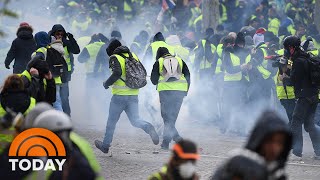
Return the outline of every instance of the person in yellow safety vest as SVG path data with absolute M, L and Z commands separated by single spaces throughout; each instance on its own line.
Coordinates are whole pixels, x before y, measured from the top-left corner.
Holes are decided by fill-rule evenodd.
M 133 53 L 125 46 L 122 46 L 118 40 L 113 40 L 106 49 L 107 53 L 110 57 L 110 61 L 109 63 L 112 74 L 103 84 L 104 88 L 108 90 L 111 86 L 113 96 L 112 96 L 109 108 L 109 115 L 107 124 L 106 128 L 106 132 L 103 141 L 95 140 L 95 146 L 99 149 L 104 153 L 108 153 L 111 145 L 116 125 L 119 120 L 121 114 L 124 110 L 128 117 L 131 124 L 135 127 L 143 129 L 149 135 L 156 146 L 159 142 L 159 137 L 153 125 L 150 123 L 141 119 L 139 115 L 138 104 L 138 99 L 139 89 L 132 89 L 127 86 L 125 82 L 126 78 L 126 62 L 125 57 L 132 57 L 134 60 L 139 61 L 138 57 Z
M 88 29 L 92 23 L 92 19 L 89 17 L 85 15 L 86 14 L 82 12 L 78 14 L 76 18 L 72 21 L 71 28 L 71 29 L 73 32 L 77 32 L 78 34 L 82 34 L 88 32 Z
M 19 74 L 22 78 L 24 83 L 24 87 L 31 97 L 35 98 L 37 103 L 38 102 L 46 102 L 50 104 L 53 104 L 56 100 L 56 85 L 48 66 L 48 63 L 43 59 L 40 56 L 36 56 L 28 63 L 27 68 L 23 73 Z
M 190 53 L 188 49 L 182 46 L 181 42 L 178 35 L 171 35 L 167 37 L 166 40 L 167 43 L 174 48 L 174 50 L 177 56 L 182 58 L 183 59 L 187 62 L 189 61 L 189 53 Z
M 54 73 L 56 71 L 54 70 L 56 65 L 54 61 L 58 61 L 58 59 L 61 63 L 61 69 L 58 69 L 59 72 L 52 74 L 54 75 L 54 79 L 56 86 L 56 100 L 53 104 L 53 107 L 58 110 L 63 111 L 61 102 L 60 91 L 62 82 L 61 78 L 62 74 L 67 72 L 67 67 L 66 61 L 64 55 L 65 53 L 61 39 L 54 40 L 51 44 L 47 44 L 47 42 L 50 42 L 50 38 L 48 34 L 45 32 L 37 32 L 35 36 L 36 41 L 38 48 L 32 55 L 33 58 L 37 58 L 37 55 L 40 59 L 41 60 L 45 60 L 49 64 L 53 66 L 49 66 L 49 70 L 53 70 Z M 63 71 L 61 74 L 61 70 Z
M 147 49 L 142 62 L 146 68 L 147 72 L 150 72 L 155 59 L 156 59 L 156 54 L 159 48 L 161 47 L 165 47 L 169 50 L 170 54 L 175 54 L 174 48 L 166 43 L 163 34 L 160 32 L 159 32 L 155 34 L 152 42 Z
M 223 2 L 221 3 L 219 3 L 219 14 L 220 12 L 219 24 L 222 24 L 228 21 L 227 9 Z
M 193 26 L 195 19 L 201 15 L 201 8 L 196 5 L 195 2 L 190 2 L 189 7 L 190 10 L 192 15 L 188 23 L 189 28 L 190 27 L 194 27 Z
M 249 54 L 245 62 L 252 65 L 248 72 L 249 80 L 252 88 L 250 98 L 251 100 L 256 101 L 262 98 L 263 99 L 270 99 L 271 95 L 271 90 L 272 86 L 274 83 L 272 79 L 272 74 L 273 70 L 271 62 L 268 61 L 263 58 L 267 56 L 268 56 L 267 47 L 267 46 L 264 41 L 264 37 L 265 29 L 261 28 L 257 30 L 255 35 L 254 35 L 253 39 L 255 46 L 250 55 Z
M 206 31 L 206 37 L 197 43 L 197 45 L 194 50 L 195 54 L 196 54 L 195 58 L 195 62 L 194 64 L 196 72 L 198 72 L 201 80 L 205 80 L 205 81 L 209 79 L 213 76 L 215 70 L 212 69 L 213 56 L 216 50 L 216 48 L 212 43 L 212 38 L 210 38 L 214 35 L 214 31 L 212 28 L 208 28 Z
M 100 166 L 97 161 L 89 143 L 81 137 L 72 131 L 73 127 L 70 117 L 66 114 L 60 111 L 52 109 L 39 113 L 35 113 L 38 115 L 31 120 L 34 122 L 28 122 L 31 124 L 31 128 L 44 128 L 49 130 L 56 134 L 60 138 L 64 145 L 67 154 L 65 162 L 62 171 L 46 171 L 45 175 L 46 176 L 40 179 L 61 179 L 65 178 L 70 179 L 103 179 L 99 174 L 101 170 Z M 30 177 L 38 177 L 39 175 L 35 174 L 31 174 Z M 78 170 L 81 169 L 81 171 Z
M 280 27 L 281 21 L 280 23 L 279 17 L 276 10 L 274 8 L 270 8 L 272 9 L 269 9 L 268 14 L 269 16 L 268 31 L 273 33 L 276 36 L 278 36 L 278 32 Z
M 287 27 L 286 28 L 289 33 L 289 34 L 294 35 L 296 33 L 294 21 L 293 21 L 295 18 L 296 12 L 292 10 L 289 10 L 286 14 L 287 17 L 283 20 L 282 21 L 281 25 L 279 26 L 283 27 Z
M 187 140 L 181 140 L 174 145 L 172 149 L 172 154 L 170 160 L 167 165 L 163 166 L 159 172 L 155 173 L 148 178 L 148 180 L 174 180 L 172 179 L 179 180 L 196 180 L 200 179 L 197 173 L 196 172 L 196 162 L 199 160 L 200 156 L 198 153 L 197 147 L 195 143 L 191 141 Z
M 60 92 L 61 102 L 63 111 L 70 116 L 71 116 L 71 110 L 69 102 L 69 81 L 71 81 L 71 75 L 74 69 L 74 59 L 73 54 L 79 54 L 80 50 L 79 46 L 71 33 L 65 31 L 64 27 L 60 24 L 55 24 L 52 28 L 48 36 L 52 36 L 56 38 L 54 39 L 61 39 L 62 36 L 62 38 L 63 46 L 65 51 L 64 56 L 66 61 L 67 67 L 67 72 L 63 74 L 61 78 L 62 82 Z
M 222 95 L 223 99 L 223 105 L 222 109 L 223 113 L 223 117 L 224 119 L 219 126 L 222 133 L 224 133 L 229 130 L 230 123 L 233 121 L 231 114 L 238 112 L 242 108 L 243 108 L 242 104 L 244 103 L 245 92 L 246 86 L 245 80 L 242 75 L 249 69 L 249 65 L 245 64 L 243 58 L 235 54 L 236 53 L 242 54 L 241 46 L 244 46 L 244 42 L 237 40 L 240 42 L 238 46 L 236 52 L 234 48 L 235 40 L 232 35 L 228 35 L 224 40 L 223 44 L 222 67 L 224 71 L 224 76 L 223 91 Z M 244 37 L 240 38 L 243 39 Z
M 86 72 L 87 76 L 95 76 L 100 72 L 101 72 L 103 67 L 96 67 L 96 58 L 100 49 L 105 43 L 101 41 L 98 35 L 96 34 L 95 34 L 91 36 L 91 40 L 88 45 L 86 45 L 79 55 L 78 57 L 78 61 L 81 63 L 85 63 Z
M 4 117 L 6 115 L 8 108 L 12 111 L 16 113 L 21 113 L 25 115 L 35 106 L 36 102 L 36 100 L 29 95 L 25 90 L 24 85 L 24 83 L 20 75 L 13 74 L 13 75 L 8 76 L 5 80 L 3 87 L 0 94 L 0 118 Z M 15 132 L 13 128 L 12 128 L 5 130 L 1 130 L 0 135 L 0 154 L 8 144 L 13 140 L 13 136 Z
M 138 35 L 135 37 L 133 42 L 130 47 L 131 51 L 138 55 L 139 57 L 139 55 L 143 55 L 145 52 L 147 44 L 149 39 L 149 35 L 147 31 L 143 30 L 141 31 L 140 31 Z
M 171 141 L 173 140 L 177 142 L 182 139 L 177 130 L 175 126 L 176 121 L 185 96 L 187 95 L 190 85 L 190 73 L 188 67 L 185 63 L 180 57 L 176 56 L 172 56 L 169 51 L 166 47 L 160 47 L 157 52 L 156 61 L 153 66 L 151 76 L 151 80 L 152 84 L 157 85 L 157 89 L 159 93 L 161 108 L 161 115 L 163 119 L 164 123 L 163 141 L 161 145 L 161 149 L 168 149 Z M 169 73 L 168 69 L 171 69 Z
M 289 121 L 289 126 L 291 125 L 292 117 L 295 106 L 295 99 L 294 88 L 290 83 L 290 68 L 288 68 L 289 64 L 288 65 L 288 60 L 281 58 L 279 62 L 276 62 L 276 65 L 279 69 L 276 76 L 275 80 L 276 86 L 276 90 L 277 96 L 280 101 L 281 105 L 283 106 L 286 111 L 287 116 Z M 283 55 L 284 53 L 284 49 L 277 51 L 278 55 Z

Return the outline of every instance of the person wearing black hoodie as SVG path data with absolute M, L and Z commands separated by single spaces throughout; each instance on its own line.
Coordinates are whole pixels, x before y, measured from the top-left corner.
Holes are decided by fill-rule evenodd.
M 130 57 L 138 61 L 139 61 L 138 57 L 133 53 L 125 46 L 121 46 L 121 43 L 117 40 L 113 40 L 106 49 L 107 53 L 110 57 L 110 69 L 112 70 L 112 74 L 103 84 L 104 88 L 107 89 L 111 86 L 113 95 L 110 104 L 109 111 L 109 115 L 107 123 L 105 136 L 103 141 L 95 140 L 95 146 L 99 149 L 104 153 L 108 153 L 113 137 L 116 125 L 119 119 L 122 112 L 125 111 L 128 117 L 131 124 L 135 127 L 143 129 L 149 135 L 156 146 L 159 142 L 159 137 L 155 130 L 154 126 L 150 123 L 141 119 L 139 115 L 139 108 L 138 99 L 139 89 L 132 89 L 127 86 L 124 81 L 126 77 L 126 73 L 125 58 Z
M 69 101 L 69 83 L 68 83 L 71 79 L 71 75 L 74 69 L 74 59 L 73 54 L 79 54 L 80 52 L 80 48 L 76 41 L 71 33 L 65 31 L 64 27 L 60 24 L 55 24 L 52 28 L 52 29 L 49 33 L 49 35 L 55 37 L 55 39 L 62 39 L 63 44 L 65 51 L 65 57 L 68 71 L 62 75 L 61 79 L 62 81 L 61 90 L 60 88 L 60 93 L 62 104 L 63 111 L 70 116 L 71 115 L 71 111 Z
M 305 52 L 301 48 L 301 39 L 295 36 L 290 36 L 285 39 L 283 43 L 284 47 L 284 56 L 292 60 L 293 63 L 290 75 L 290 81 L 294 87 L 294 91 L 296 99 L 297 99 L 292 118 L 291 127 L 293 134 L 294 139 L 293 148 L 293 157 L 301 159 L 302 155 L 303 145 L 302 124 L 304 125 L 304 129 L 309 133 L 314 150 L 315 154 L 314 158 L 320 161 L 320 132 L 319 127 L 316 126 L 314 120 L 315 112 L 319 101 L 318 97 L 319 91 L 316 85 L 312 83 L 310 72 L 310 64 L 308 63 L 308 59 L 311 56 Z
M 234 161 L 240 157 L 244 158 L 244 160 L 233 165 L 233 172 L 237 170 L 242 170 L 240 171 L 249 173 L 250 169 L 245 169 L 242 167 L 248 167 L 246 163 L 252 164 L 253 163 L 257 164 L 257 167 L 251 167 L 254 172 L 250 172 L 252 176 L 249 175 L 248 177 L 252 177 L 253 175 L 257 175 L 257 172 L 263 173 L 263 167 L 267 168 L 268 180 L 283 180 L 287 179 L 286 177 L 285 168 L 289 153 L 291 149 L 292 141 L 292 135 L 290 130 L 286 122 L 278 116 L 275 112 L 271 111 L 265 111 L 258 119 L 252 131 L 246 144 L 243 149 L 232 151 L 232 157 L 227 161 Z M 227 167 L 228 163 L 221 168 L 216 172 L 215 177 L 222 177 L 223 173 Z M 218 180 L 222 180 L 224 178 L 217 178 Z M 231 175 L 230 171 L 228 175 Z M 248 161 L 253 161 L 251 163 Z
M 13 72 L 14 74 L 18 74 L 23 72 L 26 68 L 27 65 L 30 60 L 31 55 L 36 49 L 36 44 L 34 39 L 33 38 L 33 29 L 28 23 L 25 22 L 21 23 L 16 33 L 17 37 L 13 42 L 5 60 L 5 67 L 10 70 L 10 64 L 14 59 Z

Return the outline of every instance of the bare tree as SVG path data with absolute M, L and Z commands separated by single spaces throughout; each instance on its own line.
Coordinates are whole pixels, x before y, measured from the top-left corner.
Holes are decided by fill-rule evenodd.
M 202 2 L 203 26 L 203 31 L 208 28 L 210 27 L 214 29 L 216 28 L 216 27 L 219 23 L 220 16 L 219 9 L 219 0 L 203 0 Z
M 19 16 L 14 12 L 8 9 L 7 6 L 10 2 L 10 0 L 5 0 L 2 2 L 0 2 L 0 18 L 7 17 L 15 18 Z M 3 36 L 4 36 L 4 32 L 0 29 L 0 37 Z

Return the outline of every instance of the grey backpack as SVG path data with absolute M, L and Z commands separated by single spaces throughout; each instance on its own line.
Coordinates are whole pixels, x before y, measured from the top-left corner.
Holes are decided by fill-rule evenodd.
M 122 81 L 125 82 L 126 86 L 127 86 L 132 89 L 138 89 L 143 87 L 147 84 L 147 80 L 146 79 L 147 73 L 142 63 L 134 58 L 131 53 L 127 53 L 129 54 L 129 57 L 124 56 L 123 54 L 118 54 L 125 59 L 126 77 L 125 77 L 126 79 L 125 80 L 121 78 Z
M 179 63 L 177 59 L 173 56 L 168 56 L 164 58 L 163 67 L 162 76 L 164 77 L 164 81 L 168 81 L 170 78 L 174 78 L 175 80 L 179 80 L 181 78 L 182 74 L 181 68 Z

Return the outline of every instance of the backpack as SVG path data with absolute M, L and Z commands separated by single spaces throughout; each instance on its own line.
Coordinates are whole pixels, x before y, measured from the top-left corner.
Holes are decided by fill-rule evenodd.
M 170 78 L 174 78 L 175 80 L 179 80 L 181 78 L 182 74 L 181 68 L 179 63 L 177 59 L 173 56 L 166 56 L 168 57 L 164 57 L 163 66 L 162 76 L 164 77 L 164 81 L 168 81 Z
M 309 71 L 312 83 L 313 84 L 317 86 L 318 87 L 320 87 L 320 57 L 316 56 L 308 58 Z
M 147 83 L 147 82 L 146 78 L 147 74 L 146 70 L 141 62 L 133 57 L 131 53 L 127 53 L 129 54 L 129 57 L 124 56 L 123 54 L 118 54 L 125 59 L 126 77 L 125 77 L 126 79 L 125 80 L 121 78 L 122 81 L 125 82 L 126 86 L 127 86 L 132 89 L 138 89 L 144 87 Z
M 67 68 L 66 62 L 63 56 L 63 55 L 53 48 L 47 48 L 47 55 L 46 60 L 49 66 L 49 68 L 53 76 L 53 77 L 57 77 L 62 75 L 63 73 L 67 71 L 66 66 Z

